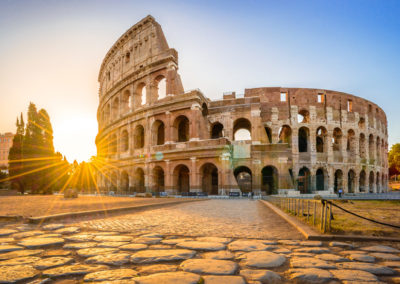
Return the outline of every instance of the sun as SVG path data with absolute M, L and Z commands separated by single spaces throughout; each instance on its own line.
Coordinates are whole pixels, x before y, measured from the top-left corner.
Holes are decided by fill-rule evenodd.
M 96 119 L 88 115 L 81 114 L 77 114 L 70 117 L 58 117 L 53 120 L 52 125 L 53 125 L 54 143 L 55 150 L 66 156 L 69 162 L 78 161 L 76 162 L 88 161 L 91 157 L 96 155 L 95 139 L 97 132 L 97 123 Z

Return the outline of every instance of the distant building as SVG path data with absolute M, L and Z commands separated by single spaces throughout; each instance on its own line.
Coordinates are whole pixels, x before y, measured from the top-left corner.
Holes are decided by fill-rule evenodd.
M 7 132 L 3 134 L 0 134 L 0 167 L 4 167 L 4 166 L 8 167 L 8 157 L 10 148 L 11 148 L 14 135 L 14 134 L 10 132 Z

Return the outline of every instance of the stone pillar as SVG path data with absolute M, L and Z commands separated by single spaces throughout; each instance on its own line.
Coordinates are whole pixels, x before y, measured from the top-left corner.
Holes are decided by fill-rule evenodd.
M 201 107 L 200 105 L 196 103 L 191 106 L 191 115 L 189 119 L 190 120 L 190 124 L 189 137 L 190 137 L 189 141 L 197 141 L 199 140 L 200 130 L 200 119 L 202 114 L 201 113 Z
M 173 194 L 175 189 L 173 187 L 173 174 L 172 172 L 170 160 L 165 160 L 165 167 L 164 180 L 165 192 L 168 194 Z
M 335 174 L 335 170 L 332 168 L 330 167 L 327 169 L 329 177 L 328 180 L 328 190 L 333 193 L 334 191 L 334 186 Z
M 310 142 L 310 157 L 311 164 L 313 167 L 316 163 L 317 158 L 316 145 L 316 129 L 313 128 L 315 127 L 310 127 L 309 132 L 310 130 L 310 138 L 309 136 Z
M 262 180 L 261 170 L 260 165 L 261 167 L 261 161 L 259 160 L 253 160 L 252 175 L 252 192 L 254 192 L 254 194 L 260 194 L 261 190 L 261 182 L 262 184 L 261 178 Z
M 196 157 L 191 157 L 190 160 L 191 160 L 190 177 L 190 187 L 189 191 L 192 192 L 201 192 L 201 187 L 199 179 L 199 175 L 197 167 L 197 161 Z
M 165 130 L 165 144 L 169 144 L 173 143 L 173 124 L 171 112 L 167 111 L 166 112 Z
M 144 177 L 144 181 L 145 191 L 150 193 L 151 192 L 151 188 L 150 183 L 151 183 L 150 176 L 150 164 L 147 162 L 145 162 Z

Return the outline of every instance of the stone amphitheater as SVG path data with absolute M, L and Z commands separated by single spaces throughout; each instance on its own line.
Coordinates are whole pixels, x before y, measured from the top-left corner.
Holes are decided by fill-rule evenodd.
M 245 89 L 244 95 L 238 95 L 234 92 L 224 93 L 222 99 L 210 100 L 199 90 L 185 91 L 178 73 L 178 52 L 169 47 L 160 25 L 152 16 L 147 16 L 124 33 L 109 50 L 102 63 L 98 79 L 100 84 L 98 114 L 99 131 L 96 140 L 101 167 L 97 178 L 101 191 L 125 194 L 150 192 L 174 195 L 228 195 L 234 192 L 263 194 L 332 194 L 341 189 L 346 193 L 386 192 L 388 185 L 388 167 L 387 154 L 388 144 L 387 121 L 384 111 L 374 103 L 353 95 L 330 90 L 301 88 L 267 87 Z

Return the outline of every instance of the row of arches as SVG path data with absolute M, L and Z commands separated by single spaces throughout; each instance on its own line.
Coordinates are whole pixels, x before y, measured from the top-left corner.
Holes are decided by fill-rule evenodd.
M 167 93 L 166 83 L 166 79 L 163 75 L 159 75 L 154 79 L 153 84 L 146 85 L 146 82 L 139 82 L 133 92 L 133 94 L 129 89 L 124 90 L 121 94 L 116 96 L 105 105 L 103 110 L 101 114 L 101 121 L 103 125 L 105 125 L 110 122 L 117 119 L 121 116 L 126 114 L 130 112 L 131 110 L 146 104 L 149 99 L 148 93 L 153 92 L 156 96 L 156 100 L 159 100 L 165 98 Z M 154 90 L 148 90 L 150 85 Z

